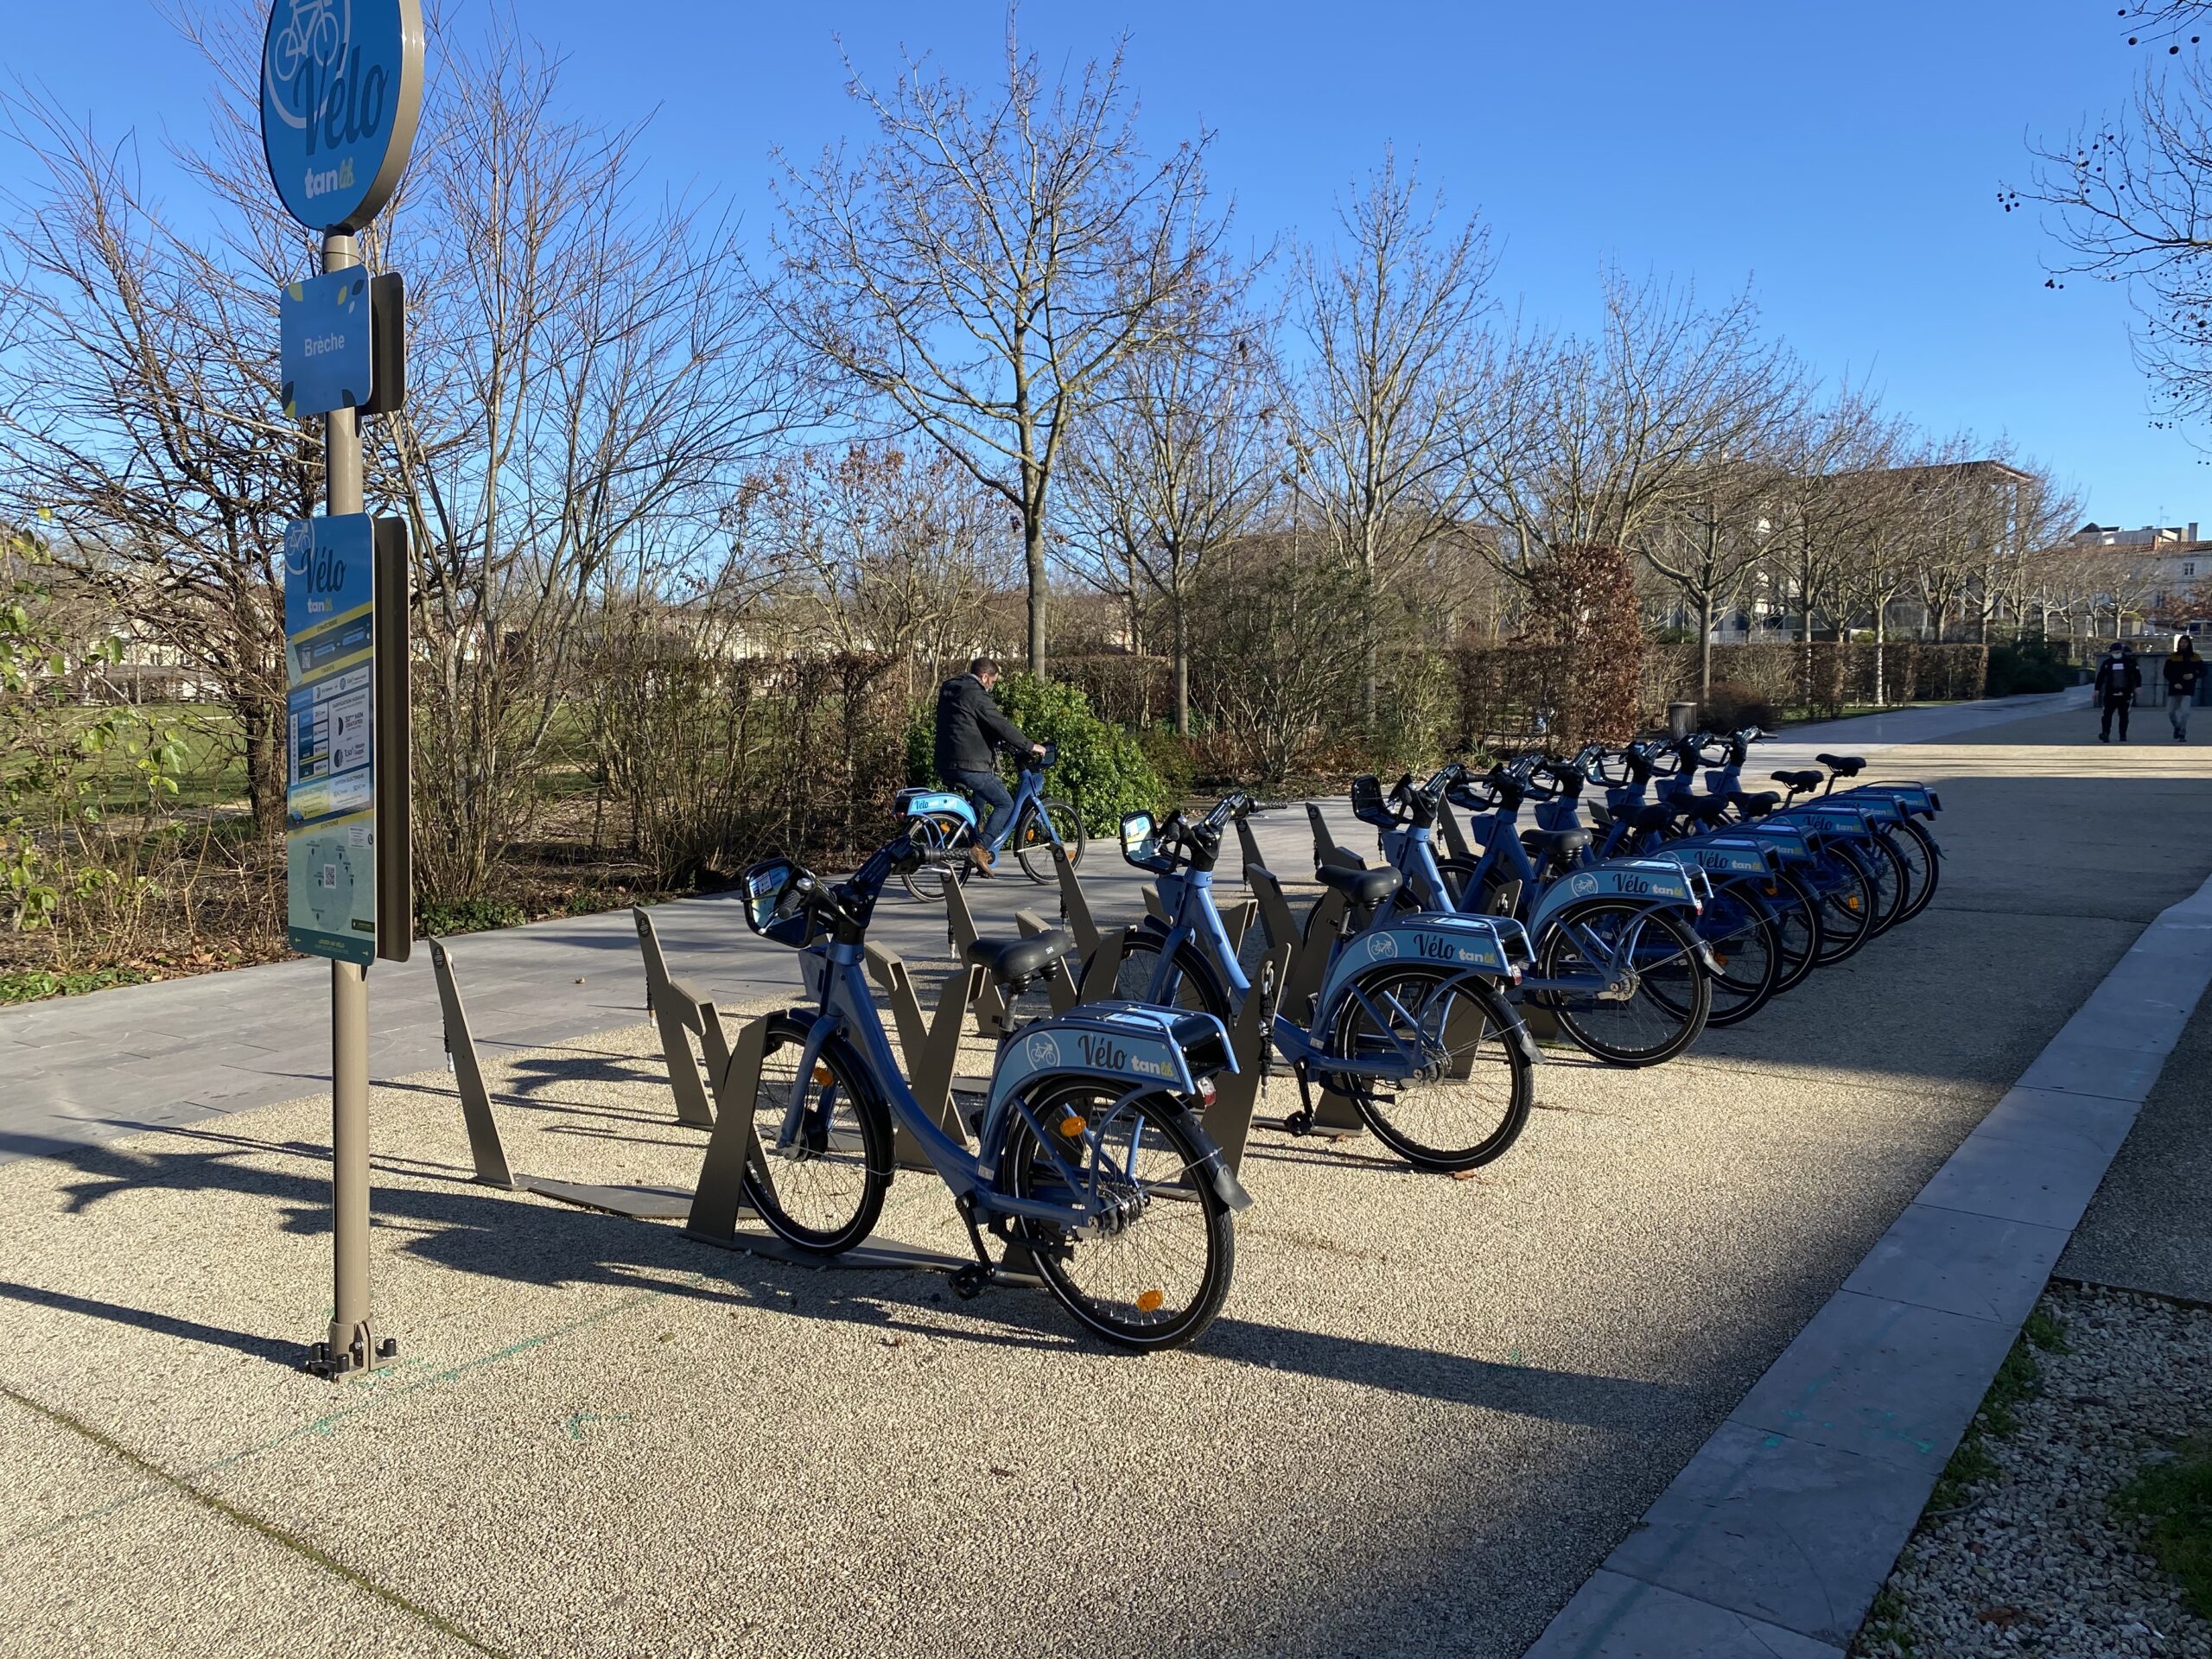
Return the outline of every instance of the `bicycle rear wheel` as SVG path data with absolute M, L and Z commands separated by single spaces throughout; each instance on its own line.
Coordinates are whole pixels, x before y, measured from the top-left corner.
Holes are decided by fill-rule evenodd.
M 1864 867 L 1839 845 L 1824 846 L 1807 868 L 1804 880 L 1821 903 L 1822 939 L 1816 959 L 1819 966 L 1833 965 L 1855 954 L 1872 935 L 1871 925 L 1876 909 L 1873 890 Z
M 1205 1167 L 1210 1151 L 1179 1103 L 1163 1092 L 1118 1105 L 1122 1090 L 1097 1078 L 1053 1079 L 1029 1097 L 1027 1114 L 1012 1113 L 1001 1165 L 1005 1190 L 1014 1197 L 1073 1206 L 1081 1199 L 1109 1199 L 1109 1214 L 1081 1228 L 1024 1218 L 1017 1224 L 1046 1288 L 1084 1328 L 1116 1346 L 1143 1351 L 1177 1347 L 1200 1334 L 1221 1310 L 1233 1274 L 1234 1240 L 1230 1212 Z
M 966 823 L 952 814 L 937 813 L 910 819 L 907 828 L 910 840 L 923 859 L 914 868 L 901 872 L 900 880 L 911 896 L 932 903 L 943 903 L 945 881 L 964 880 L 963 868 L 969 856 L 968 848 L 971 843 Z
M 832 1257 L 865 1241 L 878 1219 L 893 1171 L 893 1135 L 887 1109 L 876 1095 L 860 1058 L 836 1035 L 825 1043 L 806 1080 L 800 1128 L 792 1147 L 777 1148 L 812 1020 L 788 1011 L 772 1016 L 761 1073 L 751 1109 L 764 1160 L 748 1163 L 744 1177 L 745 1201 L 779 1237 L 810 1254 Z
M 1885 833 L 1885 840 L 1907 869 L 1910 884 L 1910 896 L 1900 920 L 1910 920 L 1924 912 L 1933 897 L 1940 878 L 1940 855 L 1928 833 L 1909 817 Z
M 1685 924 L 1666 913 L 1621 901 L 1600 898 L 1572 908 L 1548 928 L 1537 948 L 1539 977 L 1611 977 L 1617 963 L 1628 971 L 1625 991 L 1554 991 L 1537 994 L 1570 1039 L 1594 1057 L 1616 1065 L 1639 1067 L 1662 1063 L 1685 1051 L 1703 1030 L 1709 1012 L 1711 988 L 1694 936 Z
M 1885 834 L 1875 830 L 1865 840 L 1853 843 L 1852 849 L 1866 868 L 1875 893 L 1875 911 L 1871 932 L 1877 936 L 1889 931 L 1904 919 L 1911 895 L 1911 875 L 1904 861 Z
M 1759 1010 L 1774 995 L 1782 968 L 1782 952 L 1776 929 L 1754 899 L 1731 881 L 1719 883 L 1697 919 L 1694 931 L 1707 944 L 1719 971 L 1712 977 L 1707 1026 L 1724 1027 L 1741 1022 Z
M 1782 962 L 1774 995 L 1789 991 L 1804 980 L 1819 963 L 1823 932 L 1820 902 L 1793 870 L 1786 870 L 1771 878 L 1764 893 L 1774 911 Z
M 1339 1007 L 1330 1048 L 1340 1058 L 1373 1061 L 1400 1056 L 1408 1048 L 1421 1057 L 1420 1071 L 1404 1079 L 1387 1079 L 1348 1073 L 1325 1074 L 1327 1086 L 1351 1099 L 1378 1139 L 1419 1168 L 1454 1173 L 1487 1164 L 1507 1151 L 1526 1126 L 1532 1101 L 1532 1068 L 1522 1047 L 1507 1036 L 1515 1020 L 1494 990 L 1474 976 L 1437 967 L 1390 965 L 1360 976 Z
M 1057 870 L 1050 850 L 1055 836 L 1065 849 L 1071 867 L 1078 866 L 1088 841 L 1080 818 L 1072 806 L 1064 801 L 1041 800 L 1015 829 L 1013 838 L 1016 856 L 1025 874 L 1038 884 L 1050 884 L 1057 880 Z

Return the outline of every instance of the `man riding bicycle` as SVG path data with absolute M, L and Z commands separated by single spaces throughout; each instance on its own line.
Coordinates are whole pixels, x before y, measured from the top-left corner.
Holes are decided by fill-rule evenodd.
M 974 658 L 967 672 L 947 679 L 940 688 L 936 712 L 934 765 L 940 778 L 949 787 L 963 791 L 990 810 L 969 854 L 981 874 L 990 874 L 995 861 L 995 850 L 1010 826 L 1014 809 L 1013 798 L 997 771 L 995 749 L 1001 747 L 1034 756 L 1043 756 L 1045 747 L 1030 740 L 1001 712 L 991 693 L 1000 677 L 1000 664 L 990 657 Z

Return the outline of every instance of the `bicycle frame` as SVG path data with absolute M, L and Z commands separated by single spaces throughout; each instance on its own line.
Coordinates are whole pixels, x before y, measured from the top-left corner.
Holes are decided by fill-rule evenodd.
M 1049 814 L 1042 810 L 1045 766 L 1025 763 L 1018 768 L 1018 777 L 1007 826 L 997 838 L 983 843 L 993 854 L 1000 852 L 1030 817 L 1042 823 L 1052 845 L 1062 844 Z M 961 834 L 971 842 L 979 841 L 982 819 L 974 804 L 959 790 L 947 789 L 931 791 L 907 791 L 900 809 L 906 819 L 925 818 L 938 813 L 951 813 L 962 821 Z
M 1504 934 L 1510 929 L 1527 956 L 1526 934 L 1512 918 L 1431 912 L 1403 918 L 1385 911 L 1350 941 L 1334 941 L 1311 1026 L 1301 1026 L 1278 1010 L 1273 1016 L 1270 1035 L 1278 1050 L 1294 1065 L 1311 1062 L 1333 1071 L 1397 1081 L 1409 1077 L 1431 1059 L 1392 1034 L 1393 1055 L 1361 1064 L 1331 1057 L 1315 1037 L 1332 1028 L 1342 1001 L 1351 996 L 1365 1006 L 1378 1032 L 1395 1031 L 1355 982 L 1365 969 L 1392 960 L 1428 962 L 1462 974 L 1518 981 Z M 1185 943 L 1195 943 L 1214 968 L 1237 1005 L 1254 989 L 1232 947 L 1215 900 L 1212 870 L 1187 868 L 1156 871 L 1158 896 L 1167 922 L 1146 998 L 1161 1004 L 1174 992 L 1174 956 Z M 1534 1040 L 1517 1022 L 1509 1033 L 1533 1062 L 1541 1057 Z

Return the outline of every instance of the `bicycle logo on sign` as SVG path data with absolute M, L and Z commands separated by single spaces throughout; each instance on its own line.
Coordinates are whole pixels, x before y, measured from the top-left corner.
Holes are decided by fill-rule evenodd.
M 283 28 L 270 35 L 264 73 L 272 98 L 289 124 L 302 127 L 314 112 L 305 106 L 305 93 L 317 80 L 300 74 L 306 64 L 324 69 L 340 60 L 351 34 L 351 0 L 277 0 L 278 5 L 289 4 L 289 14 Z

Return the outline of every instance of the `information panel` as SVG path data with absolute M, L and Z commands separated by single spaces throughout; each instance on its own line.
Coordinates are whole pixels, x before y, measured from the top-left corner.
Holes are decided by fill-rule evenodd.
M 288 939 L 293 950 L 367 966 L 376 950 L 375 629 L 372 519 L 366 514 L 293 520 L 285 533 L 285 603 L 288 671 Z

